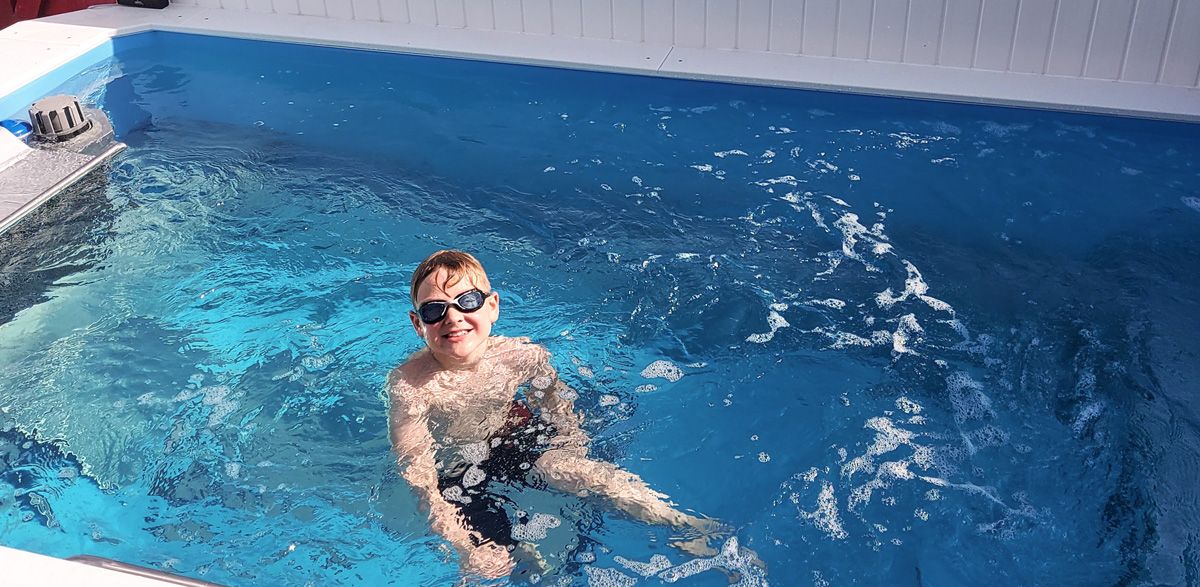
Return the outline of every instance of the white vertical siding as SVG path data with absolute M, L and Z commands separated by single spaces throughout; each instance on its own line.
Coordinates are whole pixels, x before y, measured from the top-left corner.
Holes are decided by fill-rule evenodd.
M 523 30 L 528 33 L 547 35 L 553 34 L 553 17 L 551 0 L 522 0 L 522 6 L 524 11 L 523 22 Z
M 819 56 L 833 56 L 836 39 L 838 12 L 838 0 L 805 0 L 803 20 L 801 53 L 806 55 Z
M 946 0 L 946 9 L 942 27 L 942 37 L 937 63 L 941 65 L 968 68 L 973 66 L 983 0 Z
M 314 16 L 326 16 L 326 11 L 325 2 L 322 0 L 299 0 L 299 4 L 300 14 Z
M 804 0 L 794 0 L 789 2 L 776 1 L 772 2 L 771 9 L 768 51 L 784 53 L 799 53 L 801 49 L 804 6 Z
M 674 0 L 643 0 L 643 17 L 645 41 L 649 43 L 669 45 L 674 43 Z
M 466 28 L 481 30 L 491 30 L 497 28 L 495 23 L 492 0 L 464 0 L 464 15 L 466 22 Z
M 706 7 L 705 47 L 717 49 L 737 49 L 737 38 L 738 4 L 737 0 L 706 0 Z
M 466 26 L 465 17 L 465 8 L 463 4 L 463 0 L 435 0 L 435 5 L 436 25 L 453 28 L 463 28 Z
M 1118 79 L 1128 45 L 1133 11 L 1136 0 L 1100 0 L 1092 30 L 1091 42 L 1088 47 L 1084 71 L 1085 76 L 1091 78 Z
M 491 11 L 493 26 L 496 30 L 514 32 L 524 32 L 524 24 L 522 0 L 491 0 Z
M 582 29 L 584 37 L 606 39 L 612 39 L 612 0 L 582 0 Z
M 1098 0 L 1059 0 L 1055 27 L 1053 31 L 1049 58 L 1047 62 L 1046 73 L 1067 76 L 1078 76 L 1082 75 Z
M 1003 71 L 1008 70 L 1013 48 L 1013 42 L 1016 25 L 1019 0 L 983 0 L 980 18 L 979 32 L 976 44 L 976 53 L 973 66 L 977 68 Z
M 436 0 L 407 0 L 410 23 L 433 26 L 437 26 L 437 21 Z
M 873 0 L 841 0 L 838 2 L 835 52 L 835 56 L 839 57 L 857 59 L 864 59 L 868 58 L 873 12 Z
M 1009 69 L 1013 71 L 1028 73 L 1042 73 L 1046 66 L 1046 59 L 1049 52 L 1051 36 L 1056 17 L 1056 2 L 1041 0 L 1023 0 L 1019 5 L 1015 28 L 1015 32 Z
M 179 2 L 211 8 L 468 29 L 569 37 L 581 37 L 694 48 L 752 51 L 885 62 L 1111 80 L 1190 87 L 1200 86 L 1200 0 L 175 0 Z
M 407 0 L 379 0 L 382 21 L 386 22 L 405 23 L 409 22 L 409 16 Z M 274 0 L 279 3 L 282 0 Z
M 943 17 L 947 3 L 956 0 L 910 0 L 908 9 L 907 28 L 903 53 L 903 61 L 916 64 L 931 65 L 937 63 L 943 28 Z
M 325 0 L 325 15 L 331 18 L 349 20 L 353 20 L 355 16 L 352 4 L 352 0 Z M 221 0 L 227 2 L 231 0 Z
M 553 31 L 558 35 L 577 37 L 582 36 L 582 7 L 579 0 L 553 0 L 551 5 L 553 21 Z
M 706 0 L 675 0 L 674 16 L 675 20 L 674 32 L 675 44 L 684 47 L 700 48 L 705 46 L 707 11 Z
M 280 14 L 288 14 L 293 15 L 300 14 L 298 0 L 272 0 L 272 4 L 274 8 L 274 12 Z
M 1179 0 L 1161 74 L 1161 83 L 1179 86 L 1196 86 L 1200 84 L 1200 34 L 1195 33 L 1200 30 L 1200 0 Z
M 1174 2 L 1159 0 L 1140 0 L 1136 5 L 1125 62 L 1122 69 L 1121 80 L 1153 83 L 1157 81 L 1164 52 L 1172 14 L 1174 9 Z M 1200 36 L 1200 30 L 1194 30 L 1192 34 Z
M 612 8 L 612 35 L 615 40 L 638 42 L 643 41 L 643 21 L 644 15 L 643 11 L 642 0 L 611 0 Z
M 770 23 L 772 2 L 761 0 L 739 0 L 737 8 L 737 49 L 760 51 L 768 51 L 771 33 Z
M 374 21 L 381 21 L 380 6 L 379 0 L 352 0 L 352 4 L 354 13 L 355 20 Z M 259 1 L 257 0 L 249 0 L 252 1 Z
M 905 38 L 908 24 L 909 2 L 905 0 L 882 0 L 874 3 L 874 11 L 870 36 L 870 49 L 868 57 L 873 60 L 900 62 L 904 60 Z

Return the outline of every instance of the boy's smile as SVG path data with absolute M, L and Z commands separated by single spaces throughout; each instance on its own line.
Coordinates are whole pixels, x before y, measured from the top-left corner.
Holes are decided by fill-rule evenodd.
M 415 297 L 417 307 L 432 301 L 449 303 L 441 320 L 431 324 L 422 323 L 416 312 L 410 312 L 410 319 L 416 332 L 423 338 L 436 359 L 443 367 L 456 369 L 473 367 L 481 358 L 486 350 L 491 327 L 498 317 L 499 303 L 498 294 L 486 294 L 481 307 L 474 311 L 464 312 L 454 303 L 460 296 L 473 290 L 489 291 L 489 283 L 475 283 L 467 276 L 451 277 L 445 270 L 440 269 L 421 282 Z

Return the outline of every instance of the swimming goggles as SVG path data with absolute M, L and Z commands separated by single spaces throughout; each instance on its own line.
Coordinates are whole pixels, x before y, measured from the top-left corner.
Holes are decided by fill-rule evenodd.
M 426 324 L 434 324 L 440 322 L 446 315 L 451 304 L 463 313 L 472 313 L 482 308 L 486 299 L 491 296 L 493 292 L 485 293 L 477 289 L 472 289 L 459 295 L 452 301 L 429 301 L 422 304 L 418 307 L 416 312 L 420 320 Z

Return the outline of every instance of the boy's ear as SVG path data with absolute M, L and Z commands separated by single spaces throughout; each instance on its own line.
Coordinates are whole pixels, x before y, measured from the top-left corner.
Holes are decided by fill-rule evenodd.
M 417 314 L 413 311 L 409 311 L 408 314 L 413 327 L 418 336 L 423 337 L 422 323 L 421 323 Z
M 497 292 L 493 292 L 492 296 L 486 301 L 491 307 L 491 309 L 494 315 L 493 324 L 498 320 L 500 303 L 500 294 Z

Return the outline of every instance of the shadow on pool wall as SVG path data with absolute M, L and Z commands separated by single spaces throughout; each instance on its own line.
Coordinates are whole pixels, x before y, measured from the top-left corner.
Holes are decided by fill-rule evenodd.
M 487 263 L 506 306 L 498 331 L 546 342 L 563 376 L 579 390 L 598 453 L 631 468 L 681 504 L 726 520 L 769 562 L 771 582 L 922 584 L 1184 582 L 1194 557 L 1195 367 L 1197 251 L 1193 126 L 561 71 L 160 34 L 149 39 L 174 58 L 169 66 L 134 55 L 78 86 L 103 100 L 131 148 L 111 173 L 121 181 L 93 229 L 115 246 L 70 286 L 87 320 L 57 313 L 48 340 L 7 339 L 17 367 L 0 376 L 6 395 L 36 390 L 14 409 L 50 441 L 66 443 L 104 493 L 87 498 L 133 527 L 111 528 L 52 495 L 47 500 L 72 536 L 86 536 L 89 521 L 125 543 L 106 552 L 143 557 L 160 545 L 180 567 L 253 583 L 386 577 L 394 556 L 448 575 L 411 496 L 391 471 L 378 391 L 384 373 L 418 344 L 403 325 L 408 271 L 430 250 L 445 245 L 471 246 Z M 537 495 L 532 506 L 562 517 L 552 552 L 570 560 L 561 576 L 628 575 L 652 555 L 687 560 L 665 547 L 666 533 L 613 516 L 585 501 Z M 16 271 L 35 285 L 13 307 L 43 299 L 59 265 L 40 259 Z M 5 538 L 62 551 L 40 518 Z M 68 231 L 44 242 L 54 255 L 77 248 L 80 233 Z
M 72 278 L 104 261 L 106 236 L 119 212 L 109 200 L 107 192 L 109 166 L 105 165 L 61 193 L 0 236 L 0 309 L 0 325 L 11 321 L 17 313 L 36 304 L 51 295 L 57 286 L 70 287 Z M 69 245 L 67 252 L 58 245 Z

